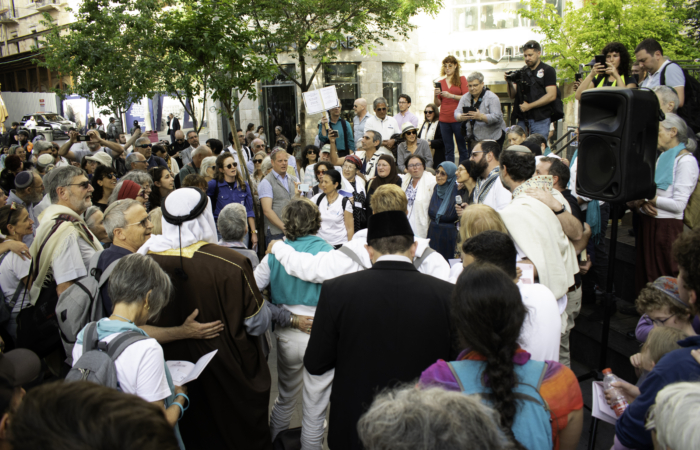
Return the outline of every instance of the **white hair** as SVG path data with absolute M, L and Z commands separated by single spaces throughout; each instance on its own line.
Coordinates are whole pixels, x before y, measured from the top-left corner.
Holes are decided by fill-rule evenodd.
M 484 82 L 484 75 L 479 72 L 473 72 L 467 76 L 467 81 L 470 82 L 476 80 L 477 80 L 481 83 L 482 82 Z
M 192 153 L 191 156 L 192 158 L 205 154 L 211 153 L 211 149 L 209 147 L 202 145 L 201 145 L 195 149 Z
M 681 382 L 668 385 L 658 392 L 655 404 L 650 412 L 646 425 L 646 430 L 655 429 L 659 448 L 678 450 L 696 450 L 700 441 L 700 426 L 696 423 L 700 414 L 700 382 Z
M 665 113 L 665 119 L 659 123 L 659 126 L 667 130 L 676 129 L 677 133 L 676 137 L 680 143 L 685 144 L 688 151 L 693 152 L 697 145 L 694 141 L 688 139 L 688 128 L 686 123 L 679 115 L 672 113 Z
M 216 163 L 217 157 L 215 156 L 211 156 L 203 159 L 200 166 L 200 175 L 203 177 L 209 176 L 207 174 L 207 169 L 210 167 L 216 167 Z
M 661 101 L 661 105 L 662 109 L 672 101 L 674 105 L 672 113 L 676 113 L 679 107 L 680 100 L 675 90 L 669 86 L 663 85 L 652 87 L 652 91 L 655 92 Z

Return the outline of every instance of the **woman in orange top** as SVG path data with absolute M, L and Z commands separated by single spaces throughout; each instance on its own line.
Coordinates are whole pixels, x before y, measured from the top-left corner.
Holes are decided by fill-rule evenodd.
M 445 149 L 445 158 L 447 161 L 454 162 L 454 146 L 453 135 L 456 141 L 459 151 L 459 161 L 469 159 L 466 142 L 460 131 L 461 123 L 454 119 L 454 112 L 460 100 L 468 91 L 468 84 L 466 78 L 460 75 L 460 64 L 454 56 L 448 56 L 442 62 L 441 74 L 444 78 L 439 81 L 441 88 L 435 88 L 434 102 L 440 109 L 440 128 L 444 143 Z

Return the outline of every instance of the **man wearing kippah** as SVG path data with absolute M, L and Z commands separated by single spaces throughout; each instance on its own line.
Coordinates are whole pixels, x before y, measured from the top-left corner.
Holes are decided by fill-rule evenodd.
M 375 393 L 396 383 L 406 383 L 418 378 L 426 366 L 439 359 L 447 360 L 453 356 L 449 301 L 453 286 L 446 282 L 419 272 L 412 263 L 417 244 L 405 211 L 387 211 L 373 214 L 369 219 L 366 248 L 373 265 L 368 269 L 323 282 L 304 362 L 305 368 L 312 375 L 320 376 L 335 369 L 331 398 L 330 426 L 328 437 L 329 446 L 335 450 L 362 448 L 357 432 L 357 422 L 372 402 Z

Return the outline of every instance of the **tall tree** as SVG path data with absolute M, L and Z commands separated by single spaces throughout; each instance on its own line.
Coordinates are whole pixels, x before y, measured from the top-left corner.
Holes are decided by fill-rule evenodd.
M 272 78 L 276 72 L 275 66 L 271 56 L 260 52 L 260 42 L 266 39 L 267 30 L 255 27 L 250 18 L 245 15 L 235 0 L 220 0 L 216 2 L 183 2 L 179 8 L 173 8 L 164 12 L 161 18 L 162 25 L 167 32 L 163 47 L 182 58 L 184 71 L 206 81 L 206 87 L 213 101 L 219 101 L 221 105 L 219 112 L 227 116 L 233 136 L 236 136 L 235 112 L 244 98 L 255 99 L 257 94 L 255 86 L 256 81 Z M 238 140 L 234 138 L 232 143 L 238 152 L 240 170 L 247 175 L 247 170 Z
M 298 86 L 302 93 L 309 91 L 322 65 L 336 59 L 339 52 L 339 44 L 351 37 L 354 46 L 366 52 L 385 42 L 406 39 L 415 26 L 409 20 L 420 12 L 435 14 L 443 7 L 442 0 L 360 0 L 333 2 L 318 0 L 241 0 L 245 3 L 244 12 L 254 19 L 258 27 L 270 31 L 264 42 L 267 52 L 271 54 L 280 71 Z M 284 69 L 281 58 L 285 53 L 298 61 L 298 70 L 291 72 Z M 306 114 L 303 101 L 300 108 L 301 138 L 304 143 Z
M 699 54 L 697 44 L 687 32 L 688 11 L 684 0 L 605 0 L 585 1 L 582 8 L 575 9 L 569 1 L 562 17 L 558 15 L 554 7 L 543 0 L 531 0 L 522 3 L 528 7 L 516 11 L 522 16 L 531 20 L 539 27 L 543 38 L 540 42 L 545 49 L 544 59 L 552 62 L 560 79 L 573 80 L 574 73 L 578 71 L 579 64 L 586 64 L 610 42 L 616 41 L 624 44 L 632 56 L 636 46 L 645 38 L 654 38 L 661 43 L 665 55 L 671 58 L 682 59 L 696 58 Z

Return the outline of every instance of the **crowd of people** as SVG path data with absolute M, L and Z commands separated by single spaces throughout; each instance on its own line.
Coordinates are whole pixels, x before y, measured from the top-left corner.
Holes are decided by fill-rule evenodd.
M 569 160 L 549 149 L 550 125 L 557 112 L 556 70 L 541 61 L 540 45 L 533 40 L 523 45 L 524 69 L 506 75 L 508 94 L 516 100 L 512 126 L 506 126 L 498 96 L 489 90 L 482 73 L 461 74 L 458 59 L 447 56 L 422 122 L 411 111 L 411 97 L 402 93 L 395 118 L 387 114 L 387 99 L 355 99 L 353 122 L 343 119 L 337 106 L 319 121 L 314 145 L 286 138 L 279 126 L 272 138 L 252 123 L 228 137 L 230 146 L 213 137 L 201 145 L 197 131 L 183 131 L 173 114 L 167 119 L 171 141 L 151 142 L 136 126 L 129 137 L 91 128 L 84 139 L 74 129 L 62 145 L 39 139 L 30 143 L 25 129 L 12 134 L 17 143 L 2 158 L 0 202 L 0 335 L 6 352 L 0 352 L 0 440 L 16 448 L 96 448 L 113 439 L 130 448 L 268 449 L 297 440 L 296 448 L 321 449 L 325 438 L 332 449 L 574 449 L 581 441 L 584 398 L 571 367 L 570 335 L 583 302 L 596 303 L 596 293 L 606 285 L 607 253 L 604 239 L 611 206 L 576 193 L 577 152 Z M 637 220 L 636 307 L 641 315 L 636 336 L 645 346 L 630 360 L 640 376 L 638 384 L 617 383 L 630 405 L 617 422 L 614 449 L 691 449 L 700 438 L 691 414 L 698 410 L 700 230 L 684 230 L 684 212 L 699 180 L 695 133 L 684 118 L 684 75 L 649 38 L 635 49 L 639 74 L 630 73 L 631 55 L 621 43 L 609 43 L 601 52 L 606 56 L 576 85 L 577 93 L 601 87 L 653 88 L 665 117 L 659 123 L 655 197 L 627 203 Z M 215 350 L 214 357 L 194 381 L 178 386 L 166 361 L 196 361 Z M 270 413 L 271 376 L 268 358 L 275 347 L 278 393 Z M 300 395 L 303 403 L 301 429 L 289 429 Z

